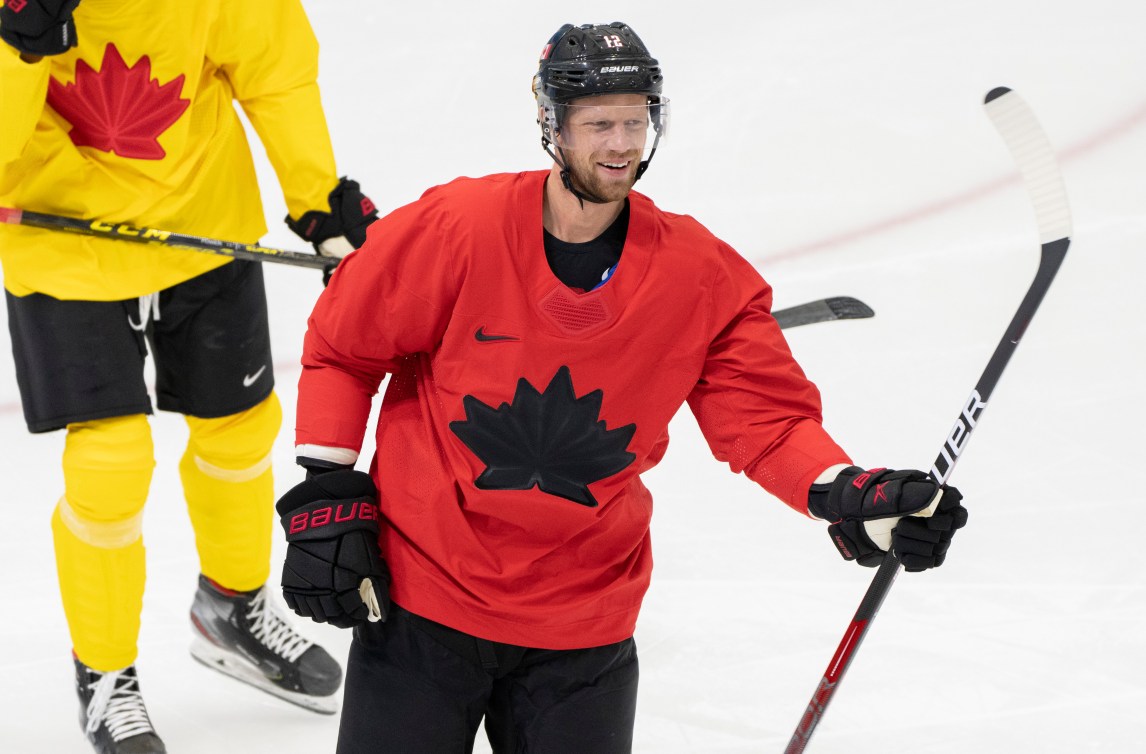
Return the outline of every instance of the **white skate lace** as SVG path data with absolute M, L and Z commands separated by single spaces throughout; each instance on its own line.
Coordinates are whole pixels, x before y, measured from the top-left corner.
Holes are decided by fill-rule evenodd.
M 98 680 L 88 684 L 90 688 L 94 688 L 93 696 L 88 705 L 86 732 L 90 734 L 95 733 L 102 724 L 106 725 L 113 740 L 118 741 L 140 734 L 153 732 L 138 686 L 136 677 L 123 675 L 123 671 L 113 671 L 100 674 L 95 671 L 90 671 L 99 676 Z
M 291 662 L 295 662 L 313 643 L 300 635 L 267 603 L 265 587 L 258 591 L 252 599 L 247 612 L 247 617 L 250 622 L 251 634 L 270 650 Z

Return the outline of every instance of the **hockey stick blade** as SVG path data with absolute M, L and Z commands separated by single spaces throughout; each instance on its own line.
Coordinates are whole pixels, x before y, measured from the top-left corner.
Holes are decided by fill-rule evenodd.
M 1070 244 L 1071 218 L 1065 190 L 1052 148 L 1032 111 L 1018 95 L 1006 87 L 999 87 L 987 94 L 984 104 L 987 114 L 1008 147 L 1017 165 L 1034 208 L 1041 247 L 1039 268 L 1011 322 L 943 443 L 930 472 L 941 483 L 947 480 L 978 424 L 996 385 L 1059 269 Z M 785 750 L 785 754 L 799 754 L 804 751 L 899 572 L 901 563 L 893 552 L 887 552 L 802 716 Z
M 874 317 L 874 311 L 863 302 L 853 297 L 841 296 L 822 299 L 771 312 L 782 329 L 815 323 L 845 319 L 858 319 Z
M 11 208 L 0 207 L 0 223 L 19 225 L 55 231 L 62 231 L 135 243 L 157 245 L 225 256 L 257 262 L 271 262 L 320 269 L 333 269 L 339 259 L 308 253 L 271 248 L 257 245 L 189 235 L 147 227 L 139 227 L 126 223 L 116 223 L 83 219 Z

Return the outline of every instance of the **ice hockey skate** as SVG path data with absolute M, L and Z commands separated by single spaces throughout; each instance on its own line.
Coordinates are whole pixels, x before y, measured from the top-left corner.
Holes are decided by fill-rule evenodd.
M 337 711 L 338 701 L 335 695 L 342 681 L 342 668 L 324 649 L 299 635 L 270 603 L 265 587 L 249 592 L 237 592 L 225 589 L 201 575 L 191 611 L 194 639 L 191 646 L 191 655 L 203 664 L 285 700 L 319 713 L 332 714 Z
M 166 754 L 166 748 L 153 729 L 141 695 L 134 665 L 120 671 L 102 672 L 92 669 L 75 659 L 77 690 L 80 701 L 80 722 L 85 734 L 98 754 Z

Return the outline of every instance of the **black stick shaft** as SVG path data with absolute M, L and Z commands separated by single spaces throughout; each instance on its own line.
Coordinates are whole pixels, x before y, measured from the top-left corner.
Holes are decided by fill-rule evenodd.
M 139 227 L 126 223 L 114 223 L 97 220 L 89 220 L 23 210 L 0 207 L 0 222 L 57 231 L 63 231 L 136 243 L 158 245 L 202 252 L 259 262 L 272 262 L 296 266 L 322 269 L 331 268 L 337 265 L 338 260 L 307 253 L 292 251 L 203 237 L 146 227 Z
M 995 388 L 1005 368 L 1016 349 L 1064 259 L 1070 242 L 1069 237 L 1042 244 L 1040 263 L 1036 276 L 1003 336 L 943 444 L 930 471 L 931 475 L 941 483 L 945 483 L 950 476 Z
M 1070 242 L 1068 237 L 1043 244 L 1039 269 L 1023 300 L 944 442 L 931 473 L 941 484 L 947 480 L 976 427 L 989 398 L 1062 263 Z M 800 720 L 784 754 L 799 754 L 803 752 L 899 573 L 901 563 L 890 550 L 882 562 Z
M 1050 145 L 1033 115 L 1022 100 L 1005 86 L 988 92 L 985 102 L 989 115 L 1015 158 L 1034 206 L 1042 243 L 1038 270 L 1022 301 L 942 446 L 930 473 L 939 483 L 945 483 L 965 448 L 1000 378 L 1063 262 L 1070 243 L 1070 212 L 1060 174 Z M 799 754 L 803 752 L 893 583 L 902 564 L 890 550 L 885 556 L 878 570 L 785 750 L 785 754 Z

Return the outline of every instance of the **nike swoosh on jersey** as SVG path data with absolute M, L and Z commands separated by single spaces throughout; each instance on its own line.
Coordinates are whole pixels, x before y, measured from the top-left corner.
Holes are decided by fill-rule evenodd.
M 251 387 L 259 378 L 267 368 L 265 364 L 252 375 L 246 375 L 243 379 L 243 387 Z
M 484 326 L 477 328 L 474 334 L 475 339 L 479 342 L 519 341 L 519 338 L 515 336 L 505 335 L 486 334 L 484 331 Z

